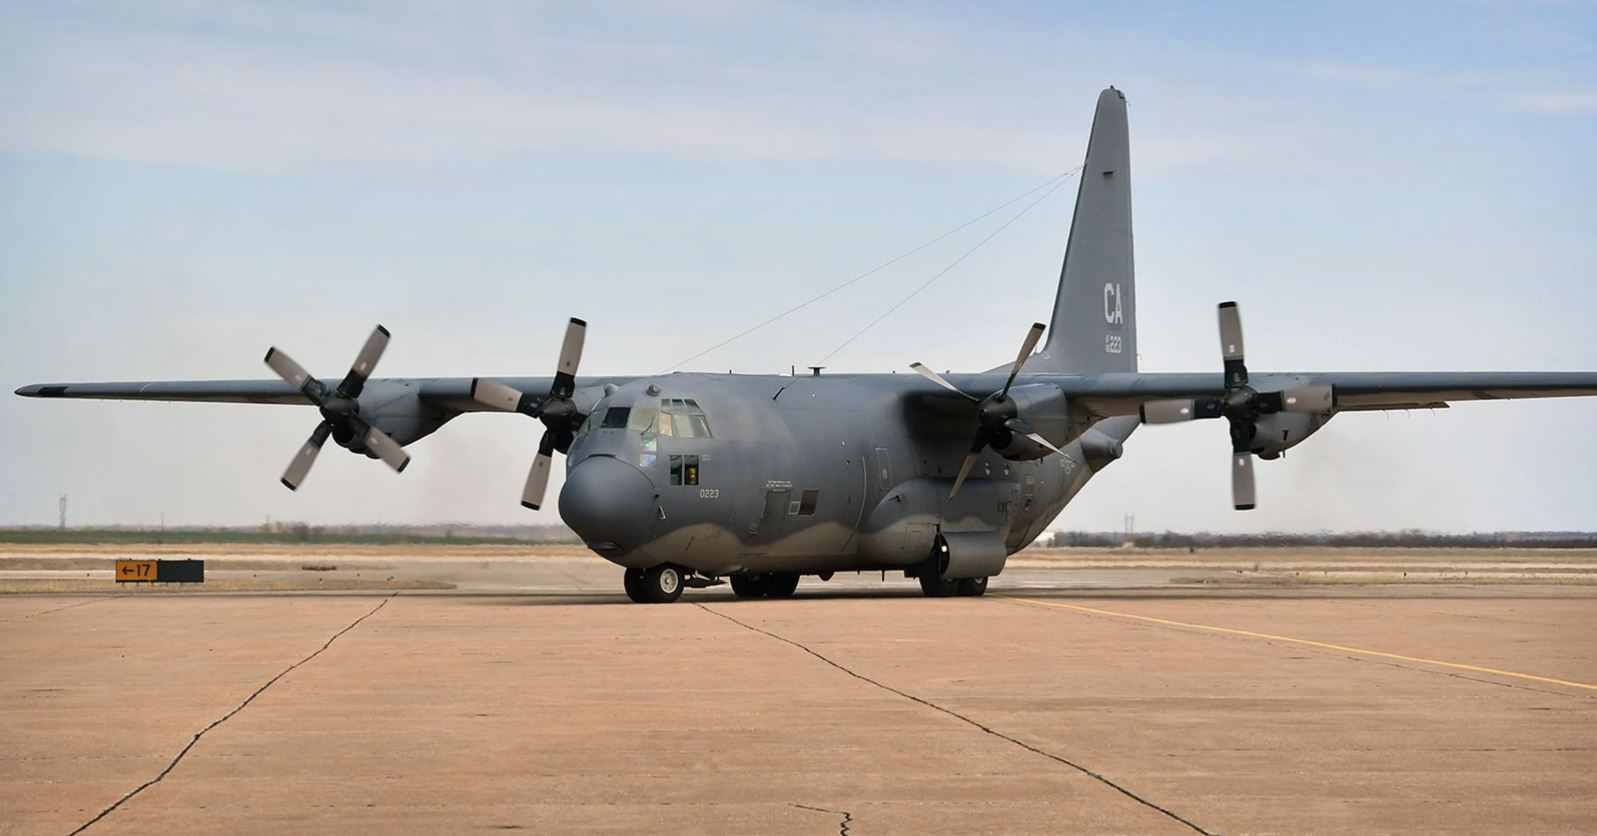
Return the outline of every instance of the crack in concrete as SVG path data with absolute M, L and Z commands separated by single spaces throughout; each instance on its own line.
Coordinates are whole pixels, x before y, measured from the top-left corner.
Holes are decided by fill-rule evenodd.
M 750 631 L 772 638 L 797 648 L 836 669 L 856 679 L 959 720 L 987 734 L 1082 773 L 1147 808 L 1165 816 L 1204 836 L 1216 835 L 1175 812 L 1147 799 L 1100 773 L 1062 756 L 1054 754 L 1004 733 L 951 709 L 885 684 L 857 672 L 799 642 L 752 625 L 700 603 L 694 603 L 695 606 Z
M 794 803 L 789 806 L 799 809 L 842 816 L 839 826 L 839 836 L 850 836 L 850 828 L 852 820 L 852 815 L 849 811 L 834 810 Z
M 1343 656 L 1346 660 L 1358 662 L 1378 664 L 1413 672 L 1446 677 L 1505 688 L 1558 696 L 1592 700 L 1597 700 L 1597 695 L 1560 691 L 1493 680 L 1451 672 L 1416 667 L 1393 662 L 1349 656 Z
M 397 592 L 383 599 L 378 605 L 337 632 L 315 651 L 279 672 L 253 692 L 236 707 L 195 734 L 189 743 L 155 777 L 133 789 L 89 820 L 72 831 L 68 836 L 75 836 L 95 824 L 150 787 L 162 781 L 198 743 L 205 735 L 239 713 L 254 700 L 284 676 L 315 658 L 325 651 L 340 637 L 380 610 L 396 596 Z
M 105 596 L 88 600 L 10 618 L 0 620 L 0 624 L 29 619 L 65 610 L 110 600 L 117 596 Z

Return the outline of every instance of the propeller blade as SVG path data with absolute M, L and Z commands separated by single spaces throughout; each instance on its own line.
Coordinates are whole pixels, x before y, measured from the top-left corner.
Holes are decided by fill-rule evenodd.
M 338 391 L 344 398 L 357 399 L 362 392 L 365 384 L 375 366 L 381 357 L 389 341 L 390 334 L 386 328 L 379 324 L 365 343 L 348 373 L 338 387 Z
M 1034 432 L 1030 433 L 1025 433 L 1023 436 L 1054 453 L 1063 454 L 1061 450 L 1039 434 Z
M 1196 418 L 1196 403 L 1192 400 L 1168 400 L 1166 401 L 1153 401 L 1142 404 L 1140 411 L 1142 422 L 1146 424 L 1165 424 L 1185 422 Z
M 560 352 L 554 384 L 551 388 L 550 399 L 569 399 L 575 390 L 575 377 L 579 364 L 585 340 L 586 322 L 573 316 L 569 321 Z
M 397 442 L 377 428 L 373 427 L 368 427 L 363 443 L 366 449 L 374 453 L 397 472 L 402 472 L 409 463 L 410 457 Z
M 961 390 L 943 377 L 920 363 L 911 363 L 910 368 L 940 386 L 965 397 L 974 402 L 980 402 L 979 398 Z
M 543 502 L 552 468 L 552 457 L 553 443 L 547 431 L 540 441 L 539 449 L 527 477 L 521 502 L 524 507 L 534 510 L 539 510 Z
M 1031 355 L 1045 329 L 1043 323 L 1034 323 L 1031 327 L 1013 366 L 1010 374 L 1003 388 L 1000 399 L 1007 397 L 1007 394 L 1025 362 Z
M 472 381 L 471 398 L 478 403 L 493 409 L 507 412 L 518 411 L 524 397 L 523 393 L 506 385 L 490 380 L 477 378 Z
M 985 429 L 979 429 L 975 437 L 969 453 L 963 462 L 949 496 L 950 501 L 955 497 L 976 463 L 989 441 L 988 434 Z
M 1330 413 L 1334 406 L 1334 391 L 1331 385 L 1319 385 L 1283 390 L 1281 394 L 1282 410 L 1288 412 Z
M 274 347 L 268 349 L 264 359 L 266 364 L 276 373 L 296 390 L 303 391 L 307 381 L 311 379 L 310 374 L 301 366 L 287 355 Z
M 1235 510 L 1251 510 L 1256 507 L 1255 484 L 1253 470 L 1253 455 L 1247 451 L 1232 454 L 1232 487 Z
M 320 450 L 331 432 L 331 425 L 324 420 L 316 428 L 292 461 L 281 479 L 282 484 L 290 490 L 297 490 L 298 486 L 303 483 Z
M 957 476 L 948 498 L 950 500 L 954 499 L 979 457 L 980 452 L 972 452 L 965 459 Z
M 1221 302 L 1218 307 L 1219 330 L 1225 373 L 1226 387 L 1230 389 L 1246 385 L 1248 381 L 1248 374 L 1246 369 L 1242 327 L 1237 303 L 1233 301 Z

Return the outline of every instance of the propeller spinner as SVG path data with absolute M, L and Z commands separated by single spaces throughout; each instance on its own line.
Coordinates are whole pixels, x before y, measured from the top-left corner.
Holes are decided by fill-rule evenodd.
M 1020 435 L 1055 453 L 1060 452 L 1058 448 L 1033 430 L 1026 422 L 1018 417 L 1018 408 L 1008 394 L 1025 362 L 1032 354 L 1045 329 L 1042 323 L 1033 323 L 1002 389 L 984 398 L 965 392 L 921 363 L 912 363 L 910 368 L 942 387 L 966 397 L 977 404 L 978 427 L 969 452 L 962 465 L 948 498 L 954 498 L 985 449 L 997 442 L 1006 443 L 1006 434 Z
M 321 412 L 323 419 L 288 467 L 280 481 L 292 491 L 303 482 L 327 438 L 332 435 L 343 442 L 359 439 L 359 446 L 387 463 L 397 472 L 405 470 L 410 458 L 398 443 L 360 416 L 358 400 L 371 373 L 386 347 L 391 334 L 379 324 L 366 342 L 348 373 L 336 388 L 330 389 L 282 351 L 274 347 L 268 350 L 264 360 L 279 376 L 307 397 Z
M 565 452 L 569 447 L 584 417 L 572 400 L 575 389 L 575 378 L 585 339 L 586 321 L 573 317 L 569 321 L 558 360 L 557 370 L 548 396 L 540 401 L 533 396 L 492 380 L 474 379 L 472 386 L 472 398 L 483 405 L 499 411 L 516 412 L 540 419 L 546 427 L 524 487 L 521 505 L 537 511 L 543 504 L 552 465 L 552 452 Z
M 1141 411 L 1142 422 L 1149 424 L 1177 423 L 1191 420 L 1225 417 L 1229 423 L 1232 442 L 1231 473 L 1234 508 L 1238 510 L 1251 510 L 1257 506 L 1253 469 L 1253 442 L 1257 432 L 1256 422 L 1262 416 L 1279 412 L 1322 413 L 1331 411 L 1334 401 L 1334 391 L 1330 385 L 1317 385 L 1262 393 L 1251 386 L 1245 362 L 1244 342 L 1239 310 L 1235 301 L 1221 302 L 1217 309 L 1224 376 L 1224 394 L 1219 398 L 1155 401 L 1144 404 Z

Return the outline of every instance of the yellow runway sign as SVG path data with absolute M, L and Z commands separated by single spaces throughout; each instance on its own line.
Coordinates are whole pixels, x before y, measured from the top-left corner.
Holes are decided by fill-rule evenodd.
M 158 562 L 154 560 L 137 561 L 133 560 L 116 560 L 115 565 L 115 581 L 120 582 L 155 582 L 158 578 Z

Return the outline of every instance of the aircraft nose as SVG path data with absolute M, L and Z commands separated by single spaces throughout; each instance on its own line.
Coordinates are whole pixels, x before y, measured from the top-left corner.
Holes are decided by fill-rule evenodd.
M 656 490 L 648 477 L 634 466 L 610 456 L 591 456 L 577 463 L 568 474 L 559 497 L 559 512 L 566 524 L 592 548 L 602 553 L 628 551 L 646 542 Z

